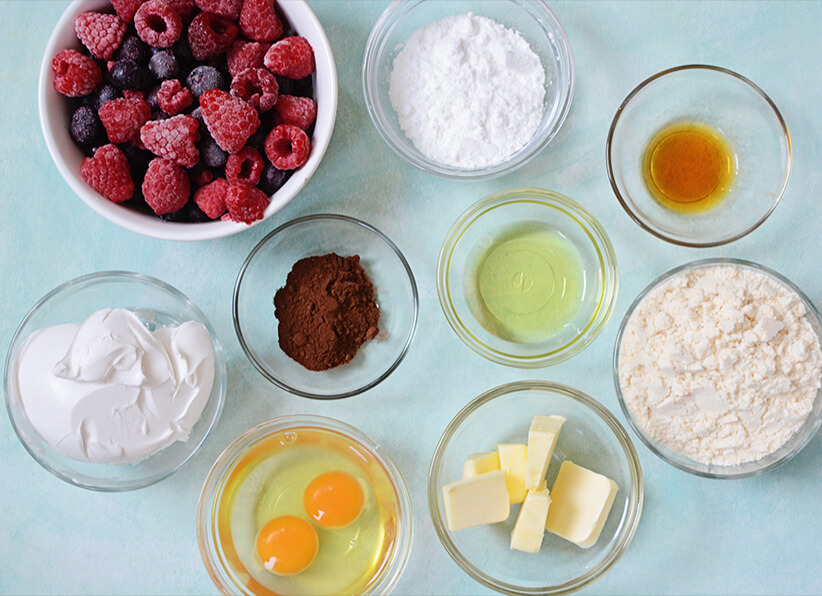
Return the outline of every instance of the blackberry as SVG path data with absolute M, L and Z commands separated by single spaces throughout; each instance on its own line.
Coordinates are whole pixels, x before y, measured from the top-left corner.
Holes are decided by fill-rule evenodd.
M 159 80 L 176 79 L 179 73 L 179 64 L 175 55 L 169 50 L 164 50 L 154 54 L 150 59 L 148 63 L 149 70 L 154 77 Z
M 219 168 L 224 166 L 228 157 L 228 153 L 223 150 L 210 135 L 201 133 L 201 139 L 197 145 L 200 151 L 200 157 L 204 164 L 210 168 Z
M 71 120 L 70 131 L 72 137 L 77 144 L 83 146 L 89 146 L 94 144 L 101 135 L 102 129 L 102 125 L 95 109 L 89 106 L 80 106 L 74 113 Z
M 202 65 L 194 68 L 188 76 L 186 82 L 188 87 L 194 94 L 197 99 L 205 92 L 212 89 L 224 89 L 224 80 L 222 74 L 214 67 Z
M 282 187 L 285 182 L 290 176 L 293 170 L 279 170 L 266 160 L 261 179 L 258 182 L 257 187 L 269 196 L 275 193 L 278 189 Z
M 301 97 L 314 97 L 313 88 L 313 77 L 310 75 L 302 79 L 290 79 L 276 74 L 276 78 L 279 86 L 279 95 L 289 95 Z
M 121 46 L 115 55 L 115 60 L 130 60 L 140 65 L 145 65 L 151 54 L 150 47 L 135 35 L 129 35 L 123 41 Z
M 115 87 L 122 89 L 140 89 L 144 84 L 144 70 L 135 62 L 131 60 L 125 59 L 114 63 L 110 71 L 110 76 Z

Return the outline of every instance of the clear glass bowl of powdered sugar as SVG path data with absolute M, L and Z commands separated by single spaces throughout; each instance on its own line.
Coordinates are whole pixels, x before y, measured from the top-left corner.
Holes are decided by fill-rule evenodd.
M 627 311 L 616 340 L 614 356 L 614 379 L 621 408 L 633 429 L 649 449 L 666 462 L 689 473 L 710 478 L 740 478 L 758 475 L 788 461 L 808 444 L 822 423 L 822 352 L 820 346 L 822 319 L 810 299 L 786 277 L 753 262 L 723 258 L 712 258 L 688 263 L 663 274 L 643 290 Z
M 368 40 L 363 63 L 363 88 L 369 114 L 380 135 L 397 154 L 419 169 L 452 179 L 488 179 L 508 173 L 534 158 L 556 135 L 569 111 L 574 89 L 574 60 L 565 30 L 552 11 L 544 3 L 530 0 L 436 1 L 397 2 L 390 5 L 374 25 Z

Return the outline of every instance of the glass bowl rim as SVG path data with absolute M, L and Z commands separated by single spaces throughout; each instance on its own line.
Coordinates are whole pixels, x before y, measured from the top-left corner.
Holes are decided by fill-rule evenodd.
M 611 317 L 616 301 L 619 284 L 618 265 L 615 251 L 608 235 L 601 223 L 586 209 L 572 199 L 555 191 L 531 187 L 523 187 L 503 190 L 484 197 L 472 205 L 459 216 L 448 230 L 438 256 L 436 281 L 439 303 L 449 325 L 463 343 L 482 356 L 496 363 L 521 368 L 539 368 L 554 365 L 569 359 L 590 345 L 600 334 Z M 492 209 L 523 202 L 537 203 L 545 207 L 569 211 L 572 218 L 591 240 L 591 244 L 600 256 L 600 272 L 603 278 L 602 297 L 582 333 L 565 345 L 545 353 L 525 357 L 513 355 L 487 346 L 476 338 L 457 314 L 453 304 L 448 284 L 452 255 L 463 235 L 475 221 Z
M 395 135 L 387 124 L 383 113 L 376 109 L 379 90 L 377 59 L 382 50 L 388 36 L 400 20 L 411 10 L 427 0 L 393 0 L 374 24 L 367 40 L 362 65 L 362 86 L 367 112 L 379 135 L 390 148 L 405 161 L 420 170 L 453 180 L 488 180 L 507 174 L 526 164 L 539 154 L 557 135 L 568 115 L 575 91 L 575 63 L 572 49 L 566 30 L 556 15 L 543 0 L 506 0 L 512 4 L 517 5 L 538 23 L 548 39 L 553 36 L 560 51 L 554 62 L 567 67 L 568 74 L 566 84 L 559 86 L 560 92 L 557 96 L 558 109 L 552 123 L 529 141 L 525 146 L 501 163 L 481 169 L 464 169 L 439 163 L 422 155 L 418 156 L 409 152 L 407 148 L 411 142 L 403 136 Z
M 34 460 L 54 476 L 77 487 L 100 492 L 118 493 L 145 488 L 161 481 L 170 476 L 194 457 L 214 430 L 222 414 L 227 390 L 227 371 L 224 351 L 211 324 L 203 312 L 193 301 L 180 291 L 166 282 L 151 276 L 136 272 L 121 270 L 108 270 L 81 275 L 64 282 L 48 292 L 33 305 L 21 321 L 12 337 L 6 359 L 4 374 L 5 406 L 11 425 L 19 441 Z M 198 316 L 211 336 L 215 359 L 215 372 L 218 376 L 219 384 L 218 395 L 214 397 L 214 386 L 208 400 L 217 399 L 217 408 L 208 428 L 199 443 L 193 447 L 186 457 L 170 469 L 137 482 L 112 486 L 97 485 L 79 481 L 60 471 L 38 455 L 23 438 L 11 409 L 9 387 L 12 358 L 12 348 L 22 339 L 20 335 L 24 328 L 43 306 L 62 293 L 82 284 L 94 283 L 107 280 L 136 281 L 157 288 L 169 294 L 179 301 Z
M 601 403 L 579 390 L 564 384 L 547 381 L 518 381 L 496 387 L 481 394 L 462 408 L 449 423 L 439 439 L 429 468 L 427 494 L 429 513 L 439 540 L 451 558 L 473 579 L 485 586 L 505 594 L 514 595 L 560 595 L 569 594 L 588 586 L 607 573 L 623 556 L 630 544 L 637 529 L 644 505 L 644 480 L 640 461 L 629 435 L 613 414 Z M 621 447 L 631 478 L 631 491 L 628 495 L 629 506 L 624 527 L 621 531 L 621 537 L 604 559 L 593 569 L 574 579 L 557 586 L 526 588 L 498 580 L 478 569 L 463 556 L 452 540 L 439 512 L 437 477 L 442 466 L 442 455 L 455 432 L 470 415 L 492 400 L 522 391 L 537 391 L 557 394 L 574 400 L 596 414 L 610 429 Z
M 257 371 L 266 379 L 278 387 L 300 397 L 319 400 L 335 400 L 354 396 L 371 389 L 386 379 L 399 365 L 405 357 L 416 333 L 419 314 L 419 293 L 413 272 L 405 257 L 396 244 L 377 228 L 356 218 L 340 214 L 323 213 L 299 217 L 282 224 L 264 236 L 254 247 L 245 259 L 235 282 L 232 303 L 232 315 L 235 332 L 244 353 Z M 279 379 L 263 365 L 249 346 L 242 331 L 239 314 L 239 297 L 245 273 L 256 255 L 272 237 L 294 226 L 325 220 L 340 221 L 360 227 L 370 232 L 390 248 L 398 259 L 407 275 L 412 294 L 412 318 L 404 345 L 391 366 L 375 379 L 360 387 L 348 391 L 330 394 L 320 394 L 308 392 L 292 386 Z
M 215 501 L 221 497 L 221 484 L 250 447 L 271 434 L 285 431 L 289 429 L 310 428 L 331 432 L 367 450 L 386 472 L 393 489 L 398 512 L 397 516 L 398 528 L 395 539 L 396 549 L 392 554 L 384 578 L 368 592 L 388 594 L 397 584 L 407 565 L 413 542 L 413 511 L 411 497 L 401 472 L 391 457 L 380 444 L 362 431 L 344 422 L 329 417 L 305 414 L 278 416 L 247 429 L 230 442 L 215 460 L 205 478 L 197 505 L 197 534 L 199 550 L 204 564 L 215 586 L 224 594 L 234 594 L 228 588 L 238 588 L 224 561 L 222 546 L 218 541 L 219 552 L 215 552 L 213 543 L 216 537 L 212 536 Z M 244 595 L 251 593 L 241 590 Z
M 640 426 L 630 412 L 625 402 L 619 379 L 619 357 L 623 336 L 629 321 L 639 304 L 653 291 L 670 278 L 684 271 L 691 271 L 706 267 L 726 265 L 751 269 L 772 278 L 797 294 L 806 308 L 809 315 L 814 317 L 818 325 L 822 329 L 822 315 L 805 293 L 791 281 L 781 274 L 767 267 L 748 260 L 725 257 L 714 257 L 691 261 L 670 269 L 650 282 L 638 295 L 628 308 L 616 335 L 612 360 L 612 374 L 619 405 L 630 426 L 641 441 L 652 453 L 668 464 L 682 471 L 701 477 L 715 479 L 740 479 L 761 475 L 785 463 L 800 453 L 814 437 L 822 423 L 822 412 L 820 414 L 808 433 L 794 449 L 785 453 L 781 458 L 765 466 L 738 473 L 732 473 L 731 469 L 738 466 L 713 466 L 717 468 L 729 468 L 727 472 L 716 471 L 712 472 L 695 469 L 684 462 L 670 457 L 656 446 L 653 441 Z M 822 399 L 822 387 L 817 392 L 816 400 Z M 676 454 L 685 459 L 691 460 L 687 456 Z M 822 336 L 817 335 L 822 343 Z
M 784 197 L 792 170 L 792 145 L 789 131 L 781 113 L 769 95 L 750 79 L 727 68 L 706 64 L 687 64 L 663 70 L 645 79 L 630 92 L 620 104 L 612 120 L 606 140 L 606 168 L 611 187 L 619 203 L 632 220 L 643 229 L 658 238 L 675 245 L 694 248 L 707 248 L 719 246 L 736 241 L 752 232 L 766 221 Z M 699 70 L 727 75 L 749 87 L 765 101 L 779 122 L 787 148 L 784 178 L 781 189 L 767 211 L 752 225 L 728 238 L 708 241 L 688 241 L 672 237 L 662 232 L 632 209 L 621 192 L 614 173 L 612 163 L 612 145 L 617 125 L 624 111 L 633 98 L 654 82 L 666 76 L 690 70 Z

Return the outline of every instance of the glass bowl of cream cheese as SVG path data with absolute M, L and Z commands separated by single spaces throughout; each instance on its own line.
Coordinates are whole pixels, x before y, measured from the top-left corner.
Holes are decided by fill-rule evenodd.
M 23 446 L 39 464 L 59 478 L 80 487 L 99 491 L 120 492 L 145 487 L 171 475 L 197 452 L 220 417 L 226 393 L 226 366 L 222 348 L 204 314 L 191 300 L 166 283 L 138 273 L 111 271 L 82 276 L 64 283 L 43 297 L 26 315 L 12 339 L 5 366 L 6 405 L 11 422 Z

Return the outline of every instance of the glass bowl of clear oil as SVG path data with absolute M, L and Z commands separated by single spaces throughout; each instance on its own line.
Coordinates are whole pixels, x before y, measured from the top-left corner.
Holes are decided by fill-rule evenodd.
M 464 343 L 483 356 L 498 363 L 525 368 L 543 367 L 566 360 L 589 345 L 601 331 L 611 314 L 617 293 L 618 281 L 616 258 L 609 238 L 595 218 L 574 201 L 558 193 L 537 188 L 521 188 L 496 193 L 481 200 L 461 215 L 448 232 L 439 255 L 437 275 L 438 296 L 448 323 Z

